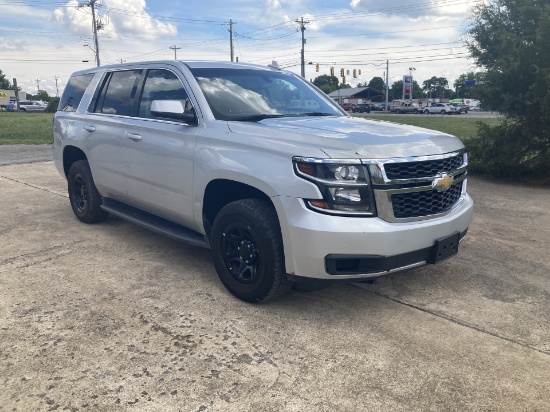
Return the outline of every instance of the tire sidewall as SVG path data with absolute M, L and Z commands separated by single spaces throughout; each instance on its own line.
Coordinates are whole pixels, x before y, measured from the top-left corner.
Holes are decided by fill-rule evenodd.
M 75 161 L 71 167 L 67 178 L 68 184 L 68 190 L 71 207 L 76 217 L 81 221 L 85 223 L 94 223 L 102 221 L 108 216 L 108 213 L 100 209 L 101 199 L 93 181 L 92 174 L 88 162 L 85 160 Z M 87 202 L 85 207 L 81 209 L 76 205 L 76 201 L 74 197 L 75 182 L 77 178 L 81 178 L 87 195 Z
M 210 240 L 215 266 L 221 281 L 228 290 L 238 298 L 248 302 L 259 302 L 270 294 L 278 271 L 284 272 L 282 263 L 277 261 L 282 257 L 276 256 L 277 250 L 281 250 L 281 245 L 277 245 L 278 239 L 273 239 L 266 233 L 270 230 L 261 219 L 254 215 L 250 209 L 240 203 L 233 203 L 224 207 L 215 219 Z M 227 267 L 223 255 L 223 233 L 232 223 L 238 223 L 250 233 L 259 252 L 259 260 L 256 280 L 250 285 L 243 285 L 234 278 Z

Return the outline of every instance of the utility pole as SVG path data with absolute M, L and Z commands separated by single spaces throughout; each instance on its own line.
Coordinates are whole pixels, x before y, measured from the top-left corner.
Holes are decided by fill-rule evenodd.
M 37 79 L 35 80 L 37 84 L 37 89 L 39 93 L 40 91 L 39 85 L 40 81 L 41 80 Z
M 60 79 L 56 76 L 55 75 L 56 91 L 56 97 L 59 97 L 58 80 Z
M 95 9 L 95 4 L 98 0 L 90 0 L 87 2 L 79 3 L 78 7 L 91 7 L 92 15 L 92 24 L 94 39 L 95 51 L 94 49 L 97 68 L 100 66 L 99 49 L 97 32 L 103 28 L 103 24 L 101 22 L 97 22 L 96 18 Z
M 301 58 L 301 75 L 304 79 L 305 77 L 305 64 L 304 49 L 306 41 L 304 37 L 305 28 L 305 24 L 309 24 L 311 22 L 307 21 L 304 21 L 303 17 L 302 16 L 300 20 L 296 20 L 295 22 L 300 24 L 300 27 L 302 35 L 302 39 Z
M 388 112 L 388 108 L 389 96 L 388 97 L 389 89 L 389 84 L 388 86 L 389 78 L 389 60 L 387 60 L 386 65 L 386 84 L 385 103 L 385 112 Z
M 230 61 L 233 62 L 234 60 L 234 56 L 233 37 L 233 24 L 236 24 L 236 22 L 233 22 L 231 18 L 229 24 L 230 42 Z
M 174 46 L 168 47 L 173 50 L 174 50 L 174 60 L 177 60 L 177 50 L 181 49 L 181 48 L 176 46 L 175 44 Z

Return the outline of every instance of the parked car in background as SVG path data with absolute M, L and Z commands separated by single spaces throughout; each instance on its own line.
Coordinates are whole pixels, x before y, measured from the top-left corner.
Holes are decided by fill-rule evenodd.
M 40 101 L 20 101 L 19 104 L 19 111 L 24 112 L 44 112 L 47 106 L 48 105 Z
M 423 110 L 423 114 L 460 114 L 460 108 L 457 108 L 449 104 L 443 103 L 434 103 L 430 106 L 426 106 Z
M 468 113 L 469 107 L 470 106 L 463 104 L 465 103 L 451 103 L 450 105 L 454 107 L 460 111 L 456 114 L 464 113 Z
M 371 105 L 369 103 L 365 103 L 363 104 L 356 104 L 352 106 L 351 111 L 354 113 L 364 113 L 362 112 L 370 113 L 371 109 Z
M 371 106 L 371 110 L 376 111 L 385 111 L 387 106 L 388 111 L 390 111 L 391 103 L 388 103 L 386 106 L 386 103 L 379 103 Z
M 352 109 L 353 105 L 350 103 L 343 103 L 341 106 L 343 110 L 348 111 L 350 111 Z
M 416 113 L 422 112 L 420 107 L 416 103 L 402 102 L 400 104 L 396 104 L 391 107 L 391 112 L 398 114 L 411 113 L 418 114 Z

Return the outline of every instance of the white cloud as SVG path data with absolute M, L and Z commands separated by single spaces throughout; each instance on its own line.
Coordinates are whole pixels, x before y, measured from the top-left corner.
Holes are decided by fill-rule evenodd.
M 171 23 L 166 23 L 154 18 L 146 12 L 145 0 L 104 0 L 101 4 L 97 4 L 96 9 L 99 22 L 103 25 L 100 35 L 104 34 L 112 38 L 135 35 L 153 38 L 164 36 L 173 36 L 177 34 L 177 27 Z M 81 35 L 89 35 L 92 29 L 92 22 L 91 9 L 87 7 L 77 7 L 79 3 L 75 0 L 71 0 L 67 3 L 67 7 L 55 9 L 51 17 L 52 21 L 69 31 Z
M 270 12 L 281 8 L 281 4 L 279 0 L 266 0 L 265 3 L 267 11 Z
M 9 52 L 22 51 L 26 51 L 27 42 L 25 41 L 20 41 L 4 37 L 0 37 L 0 52 Z

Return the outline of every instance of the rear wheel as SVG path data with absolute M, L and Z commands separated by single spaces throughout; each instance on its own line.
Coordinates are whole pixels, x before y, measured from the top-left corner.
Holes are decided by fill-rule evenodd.
M 424 109 L 424 114 L 429 114 L 430 113 L 428 109 L 426 109 L 425 111 Z
M 81 160 L 72 164 L 68 176 L 68 192 L 71 206 L 76 217 L 84 223 L 96 223 L 105 220 L 109 214 L 100 208 L 102 203 L 101 198 L 93 181 L 92 174 L 87 160 Z
M 253 303 L 262 302 L 278 297 L 288 291 L 292 283 L 286 275 L 284 265 L 284 256 L 282 238 L 278 219 L 275 211 L 269 202 L 259 199 L 243 199 L 231 203 L 222 208 L 214 220 L 210 239 L 215 267 L 222 283 L 233 295 L 242 300 Z
M 445 110 L 441 110 L 440 113 L 440 114 L 445 115 L 446 113 L 446 111 Z

